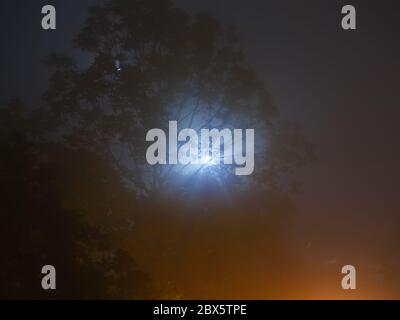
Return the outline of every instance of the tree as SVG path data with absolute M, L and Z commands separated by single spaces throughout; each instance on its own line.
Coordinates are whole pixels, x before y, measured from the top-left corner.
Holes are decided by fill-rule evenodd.
M 123 297 L 130 298 L 149 296 L 155 292 L 151 291 L 147 275 L 139 270 L 131 256 L 113 243 L 108 235 L 86 221 L 82 205 L 73 204 L 65 191 L 66 185 L 60 172 L 67 172 L 71 175 L 80 173 L 85 169 L 83 160 L 79 161 L 79 166 L 64 160 L 75 158 L 83 153 L 67 149 L 63 145 L 46 142 L 41 133 L 42 123 L 38 119 L 36 113 L 31 114 L 20 101 L 16 101 L 0 109 L 0 144 L 2 148 L 2 155 L 0 159 L 1 180 L 0 189 L 2 196 L 2 222 L 0 227 L 1 241 L 0 297 L 4 299 L 37 299 L 41 298 L 58 299 L 99 299 Z M 57 291 L 44 291 L 41 287 L 41 268 L 48 264 L 55 265 L 57 273 Z M 86 152 L 83 158 L 96 157 Z M 97 211 L 101 212 L 101 204 L 97 204 Z M 109 167 L 103 166 L 103 169 L 114 171 Z M 102 192 L 102 188 L 97 186 L 97 191 Z
M 46 96 L 49 110 L 45 113 L 55 118 L 67 145 L 74 148 L 89 149 L 111 160 L 129 186 L 136 194 L 139 204 L 132 212 L 136 226 L 135 231 L 117 232 L 125 246 L 141 263 L 157 283 L 163 297 L 211 298 L 275 297 L 261 291 L 280 292 L 285 284 L 292 283 L 294 288 L 301 283 L 301 273 L 284 273 L 288 266 L 301 268 L 287 251 L 284 234 L 293 205 L 284 177 L 293 169 L 309 160 L 313 148 L 304 140 L 299 125 L 280 120 L 278 111 L 266 89 L 253 70 L 246 65 L 234 26 L 221 24 L 207 14 L 191 15 L 176 7 L 168 0 L 112 0 L 104 4 L 91 8 L 84 26 L 74 40 L 75 46 L 89 55 L 91 62 L 87 66 L 61 55 L 53 55 L 48 62 L 55 69 Z M 146 132 L 154 128 L 167 129 L 169 120 L 177 120 L 181 128 L 254 128 L 256 132 L 256 171 L 249 177 L 243 178 L 233 175 L 231 166 L 191 168 L 177 165 L 167 166 L 151 166 L 146 163 Z M 280 293 L 279 297 L 291 297 Z
M 262 185 L 276 185 L 282 172 L 306 159 L 311 147 L 301 138 L 296 126 L 280 122 L 277 111 L 268 93 L 254 71 L 246 66 L 243 54 L 240 48 L 234 26 L 224 26 L 206 14 L 191 15 L 176 7 L 168 0 L 133 1 L 123 0 L 114 0 L 91 8 L 84 26 L 75 39 L 75 45 L 90 54 L 92 61 L 89 66 L 83 67 L 64 57 L 55 55 L 49 59 L 49 65 L 56 67 L 46 96 L 51 111 L 62 119 L 64 127 L 69 129 L 69 142 L 91 147 L 110 156 L 115 164 L 138 192 L 147 195 L 164 190 L 187 190 L 186 186 L 198 177 L 203 167 L 194 170 L 183 166 L 148 166 L 145 156 L 146 145 L 145 138 L 147 130 L 154 128 L 167 128 L 169 120 L 177 120 L 182 127 L 200 128 L 255 128 L 257 133 L 257 172 L 252 177 L 254 181 L 262 181 Z M 225 187 L 235 187 L 239 179 L 233 176 L 231 167 L 225 166 L 217 174 L 219 180 L 229 181 Z

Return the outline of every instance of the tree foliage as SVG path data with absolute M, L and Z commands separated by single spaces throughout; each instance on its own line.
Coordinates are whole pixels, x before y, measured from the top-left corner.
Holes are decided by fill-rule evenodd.
M 255 71 L 246 66 L 234 26 L 221 24 L 207 14 L 191 15 L 176 7 L 168 0 L 133 1 L 123 0 L 113 0 L 104 5 L 91 8 L 84 26 L 75 39 L 76 47 L 88 53 L 92 60 L 88 66 L 79 66 L 65 58 L 54 56 L 49 61 L 56 67 L 46 96 L 52 111 L 61 117 L 71 130 L 70 139 L 76 143 L 88 145 L 109 154 L 125 176 L 138 189 L 148 194 L 170 182 L 172 168 L 149 167 L 146 163 L 145 154 L 146 145 L 145 140 L 146 132 L 153 128 L 166 128 L 169 120 L 177 120 L 180 125 L 197 129 L 215 127 L 256 128 L 260 143 L 257 147 L 259 156 L 256 176 L 266 184 L 274 181 L 265 179 L 266 175 L 276 177 L 288 168 L 303 161 L 310 149 L 295 126 L 281 123 L 276 108 L 263 84 L 258 78 Z

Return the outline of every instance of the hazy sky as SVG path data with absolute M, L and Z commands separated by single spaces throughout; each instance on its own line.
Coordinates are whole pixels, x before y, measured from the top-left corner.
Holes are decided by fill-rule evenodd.
M 304 184 L 304 194 L 298 198 L 299 212 L 296 227 L 298 232 L 309 233 L 310 241 L 314 241 L 312 234 L 317 226 L 325 230 L 326 242 L 337 237 L 352 239 L 355 234 L 362 234 L 361 239 L 369 234 L 364 228 L 371 223 L 376 225 L 375 233 L 382 231 L 389 238 L 399 220 L 398 184 L 400 156 L 398 139 L 400 132 L 398 124 L 400 100 L 399 95 L 400 53 L 399 36 L 398 1 L 351 1 L 357 8 L 357 31 L 343 31 L 340 27 L 342 1 L 313 0 L 301 1 L 276 0 L 272 1 L 204 0 L 198 1 L 178 0 L 178 5 L 194 11 L 207 11 L 223 22 L 233 23 L 237 25 L 247 61 L 257 72 L 266 85 L 284 117 L 298 122 L 302 125 L 309 140 L 315 143 L 318 162 L 298 172 L 298 176 Z M 18 96 L 30 104 L 37 103 L 41 94 L 46 87 L 47 72 L 44 67 L 45 56 L 52 51 L 71 51 L 71 39 L 79 29 L 85 16 L 88 5 L 99 2 L 94 0 L 70 1 L 13 1 L 0 2 L 2 43 L 0 77 L 1 81 L 0 96 L 2 100 Z M 40 29 L 41 6 L 50 2 L 57 7 L 57 30 L 47 32 Z M 75 52 L 78 59 L 84 60 L 84 55 Z

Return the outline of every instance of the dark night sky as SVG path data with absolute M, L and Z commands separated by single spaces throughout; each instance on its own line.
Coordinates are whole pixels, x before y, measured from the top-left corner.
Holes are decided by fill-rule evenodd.
M 320 228 L 325 228 L 326 242 L 338 237 L 357 240 L 357 235 L 361 228 L 367 228 L 367 223 L 376 224 L 375 234 L 382 228 L 390 239 L 400 208 L 398 201 L 398 186 L 400 155 L 398 146 L 399 128 L 399 101 L 400 47 L 398 33 L 400 25 L 398 1 L 348 1 L 357 7 L 358 31 L 343 31 L 340 27 L 340 9 L 344 2 L 323 0 L 291 1 L 267 1 L 209 0 L 195 1 L 179 0 L 177 5 L 196 11 L 207 11 L 223 22 L 235 23 L 239 30 L 242 44 L 249 64 L 253 66 L 266 85 L 285 117 L 301 123 L 309 140 L 317 144 L 318 162 L 300 171 L 298 175 L 304 185 L 304 194 L 298 199 L 299 207 L 297 226 L 298 232 L 305 232 L 313 242 L 312 230 L 316 224 Z M 70 51 L 71 39 L 79 29 L 86 14 L 86 8 L 96 0 L 67 1 L 1 1 L 1 82 L 0 95 L 2 100 L 18 96 L 30 104 L 37 103 L 41 94 L 46 87 L 47 72 L 44 67 L 44 61 L 47 54 L 53 51 Z M 57 30 L 48 32 L 41 30 L 41 6 L 48 3 L 57 7 Z M 84 61 L 84 56 L 75 52 L 80 60 Z

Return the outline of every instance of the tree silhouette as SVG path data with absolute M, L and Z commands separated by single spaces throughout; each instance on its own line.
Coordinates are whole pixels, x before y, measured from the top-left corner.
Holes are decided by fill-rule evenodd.
M 267 176 L 277 178 L 279 174 L 305 158 L 310 149 L 294 126 L 280 123 L 277 112 L 268 93 L 254 71 L 246 66 L 234 26 L 224 26 L 206 14 L 191 15 L 176 7 L 168 0 L 133 1 L 113 0 L 104 5 L 99 5 L 91 8 L 86 23 L 75 39 L 76 47 L 89 53 L 92 58 L 90 65 L 83 67 L 62 56 L 53 55 L 49 60 L 49 65 L 56 67 L 47 95 L 50 110 L 63 119 L 64 126 L 70 129 L 70 139 L 76 143 L 90 146 L 109 155 L 120 170 L 136 189 L 146 194 L 169 188 L 185 167 L 179 166 L 149 166 L 145 159 L 146 132 L 153 127 L 166 129 L 169 120 L 177 120 L 180 126 L 193 128 L 198 131 L 203 128 L 255 128 L 258 135 L 257 155 L 258 167 L 253 177 L 266 183 L 272 182 Z M 224 172 L 219 172 L 219 178 L 234 180 L 231 168 L 225 168 Z M 191 184 L 193 176 L 200 171 L 195 169 L 183 182 Z M 184 184 L 180 183 L 178 190 L 186 189 Z M 264 160 L 268 151 L 268 162 Z
M 31 299 L 35 298 L 64 299 L 82 299 L 127 297 L 136 298 L 139 293 L 141 297 L 151 294 L 148 277 L 138 269 L 129 254 L 112 244 L 108 236 L 97 228 L 85 222 L 83 209 L 70 203 L 63 188 L 67 187 L 63 182 L 61 173 L 81 172 L 85 169 L 83 160 L 79 161 L 80 166 L 69 163 L 68 159 L 76 157 L 80 152 L 74 152 L 59 144 L 44 143 L 41 137 L 40 121 L 32 117 L 21 102 L 16 101 L 0 109 L 0 125 L 2 153 L 0 163 L 2 182 L 0 191 L 2 195 L 2 221 L 0 229 L 2 237 L 1 246 L 0 297 L 4 299 Z M 42 267 L 48 264 L 55 265 L 57 274 L 57 291 L 44 291 L 41 287 Z M 100 193 L 102 188 L 97 185 L 97 189 Z M 100 213 L 100 203 L 96 209 Z M 102 174 L 95 170 L 94 174 Z M 91 156 L 86 152 L 86 158 Z
M 75 39 L 75 45 L 90 55 L 89 66 L 57 53 L 48 58 L 48 65 L 54 69 L 46 95 L 46 106 L 34 111 L 27 118 L 16 113 L 22 106 L 5 109 L 2 115 L 5 133 L 1 138 L 7 147 L 2 167 L 8 182 L 2 187 L 9 200 L 4 205 L 8 214 L 4 232 L 23 251 L 16 253 L 2 243 L 9 261 L 0 275 L 4 290 L 2 294 L 8 298 L 6 289 L 18 297 L 35 297 L 43 295 L 29 268 L 47 263 L 48 258 L 62 266 L 60 279 L 71 279 L 57 297 L 95 297 L 144 298 L 158 296 L 166 298 L 246 298 L 275 297 L 273 291 L 286 298 L 285 289 L 292 290 L 301 284 L 300 273 L 286 272 L 289 267 L 301 267 L 288 252 L 284 231 L 290 221 L 289 214 L 295 209 L 283 176 L 309 159 L 312 147 L 303 139 L 300 126 L 280 120 L 278 111 L 255 71 L 246 66 L 234 26 L 222 25 L 206 14 L 191 15 L 175 7 L 169 0 L 113 0 L 91 8 L 84 26 Z M 179 166 L 149 166 L 146 161 L 146 132 L 153 128 L 166 129 L 169 120 L 177 120 L 181 127 L 204 128 L 256 128 L 256 170 L 249 178 L 241 179 L 232 174 L 232 168 L 227 166 L 218 171 L 192 170 Z M 158 287 L 150 288 L 148 279 L 136 267 L 131 257 L 148 273 Z

